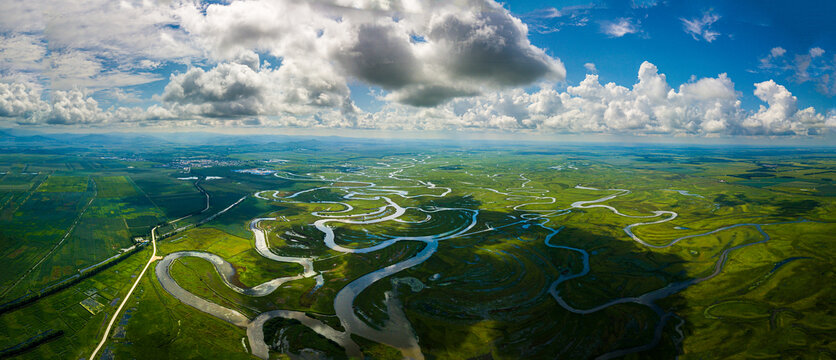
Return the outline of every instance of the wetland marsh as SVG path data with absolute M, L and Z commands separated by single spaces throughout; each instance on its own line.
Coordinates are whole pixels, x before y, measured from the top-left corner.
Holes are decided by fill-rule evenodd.
M 526 153 L 500 145 L 441 145 L 429 152 L 426 147 L 345 140 L 340 151 L 327 151 L 330 144 L 308 139 L 305 145 L 242 147 L 223 155 L 215 147 L 184 148 L 178 158 L 198 152 L 223 159 L 223 166 L 168 168 L 174 156 L 167 150 L 150 148 L 145 162 L 109 160 L 83 171 L 70 166 L 68 154 L 0 158 L 6 176 L 35 163 L 44 171 L 36 175 L 11 177 L 3 210 L 18 214 L 5 220 L 6 292 L 3 302 L 26 301 L 0 313 L 0 325 L 7 337 L 1 348 L 32 347 L 13 356 L 20 358 L 87 357 L 151 251 L 142 247 L 89 276 L 81 276 L 66 287 L 45 292 L 43 287 L 118 253 L 158 225 L 157 259 L 128 301 L 102 351 L 102 357 L 297 358 L 564 358 L 782 356 L 832 356 L 835 330 L 832 326 L 834 210 L 835 200 L 828 191 L 836 161 L 827 151 L 799 150 L 792 162 L 760 150 L 680 149 L 578 148 L 532 144 Z M 67 221 L 54 223 L 42 242 L 21 242 L 19 233 L 37 224 L 28 207 L 64 202 Z M 794 180 L 815 191 L 794 192 L 785 181 L 754 186 L 744 175 L 762 168 L 768 163 L 776 178 Z M 107 234 L 104 243 L 84 238 L 98 218 L 121 217 L 123 230 Z M 84 257 L 66 250 L 88 243 L 101 247 L 102 255 Z M 95 162 L 95 149 L 72 156 Z M 99 313 L 85 311 L 82 303 L 102 304 Z M 670 163 L 690 171 L 666 171 Z

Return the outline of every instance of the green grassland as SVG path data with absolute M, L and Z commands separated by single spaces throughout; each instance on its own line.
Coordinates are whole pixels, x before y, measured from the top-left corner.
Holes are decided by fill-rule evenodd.
M 303 140 L 259 146 L 206 146 L 148 150 L 145 161 L 106 160 L 96 149 L 77 154 L 0 156 L 0 191 L 2 230 L 0 284 L 11 284 L 69 231 L 67 239 L 9 294 L 16 295 L 56 282 L 131 245 L 130 237 L 145 236 L 154 225 L 159 227 L 158 256 L 191 249 L 216 254 L 234 265 L 237 286 L 251 287 L 274 278 L 300 274 L 301 265 L 268 260 L 256 252 L 249 222 L 260 217 L 276 218 L 261 223 L 273 251 L 284 256 L 314 257 L 314 269 L 324 277 L 321 288 L 310 278 L 288 282 L 269 295 L 252 298 L 229 289 L 209 261 L 188 257 L 174 261 L 169 273 L 187 291 L 252 318 L 267 310 L 299 310 L 342 331 L 334 310 L 334 298 L 347 284 L 368 273 L 416 256 L 426 245 L 416 241 L 403 241 L 367 254 L 346 254 L 329 249 L 313 223 L 320 219 L 314 212 L 370 213 L 387 204 L 378 197 L 343 198 L 371 181 L 380 189 L 408 190 L 410 198 L 383 192 L 407 210 L 399 220 L 367 224 L 330 223 L 340 246 L 363 249 L 395 236 L 425 237 L 455 231 L 470 221 L 470 213 L 458 209 L 480 210 L 470 234 L 439 242 L 437 250 L 427 261 L 374 283 L 356 296 L 353 309 L 370 325 L 381 328 L 388 320 L 386 294 L 397 297 L 426 357 L 444 359 L 592 358 L 615 351 L 650 344 L 659 326 L 659 343 L 631 354 L 627 358 L 836 358 L 836 318 L 833 314 L 836 217 L 836 159 L 830 150 L 772 152 L 767 150 L 651 147 L 644 149 L 532 145 L 446 146 L 358 143 L 324 144 Z M 152 270 L 141 281 L 103 352 L 115 358 L 250 358 L 245 331 L 181 303 L 164 290 Z M 9 347 L 49 329 L 66 333 L 18 358 L 85 358 L 102 335 L 103 324 L 151 251 L 145 249 L 90 279 L 24 307 L 0 315 L 1 348 Z M 263 329 L 268 343 L 285 340 L 289 354 L 271 351 L 272 358 L 314 349 L 331 358 L 344 358 L 341 348 L 297 322 L 274 318 Z M 655 301 L 665 318 L 648 305 L 627 301 L 587 314 L 570 313 L 548 291 L 559 278 L 584 272 L 583 254 L 559 246 L 581 249 L 589 255 L 589 273 L 561 282 L 556 288 L 562 299 L 576 309 L 591 309 L 615 299 L 628 299 L 713 274 L 724 251 L 730 250 L 719 274 Z M 194 167 L 188 174 L 164 166 L 171 160 L 190 156 L 242 160 L 242 166 Z M 659 220 L 655 211 L 675 211 L 678 217 L 668 222 L 632 227 L 633 234 L 658 247 L 690 235 L 670 247 L 654 248 L 636 242 L 623 231 L 628 225 Z M 354 335 L 368 358 L 401 358 L 398 350 Z M 619 216 L 604 207 L 571 208 L 573 203 L 598 199 L 615 193 L 620 195 L 602 203 L 632 217 Z M 271 169 L 297 180 L 232 172 L 253 167 Z M 104 311 L 94 315 L 80 304 L 104 304 Z M 271 189 L 265 201 L 252 194 Z M 305 190 L 287 202 L 280 198 Z
M 256 285 L 284 274 L 291 275 L 301 272 L 301 266 L 296 264 L 274 262 L 266 259 L 256 253 L 250 239 L 241 238 L 209 227 L 202 227 L 173 236 L 169 240 L 162 242 L 159 246 L 161 254 L 184 250 L 204 250 L 219 255 L 233 264 L 238 272 L 240 282 L 248 287 Z

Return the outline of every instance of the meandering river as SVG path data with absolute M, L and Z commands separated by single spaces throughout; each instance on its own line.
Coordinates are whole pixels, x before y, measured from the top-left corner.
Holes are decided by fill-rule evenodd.
M 178 258 L 195 257 L 210 261 L 226 286 L 238 293 L 256 297 L 272 294 L 288 282 L 305 278 L 315 278 L 319 287 L 324 283 L 323 275 L 314 268 L 314 257 L 292 257 L 279 255 L 271 250 L 267 233 L 259 224 L 277 219 L 268 217 L 253 219 L 248 228 L 253 233 L 255 250 L 262 256 L 273 261 L 300 264 L 303 271 L 296 275 L 276 278 L 249 288 L 236 285 L 234 281 L 236 271 L 232 264 L 218 255 L 202 251 L 181 251 L 168 254 L 156 265 L 156 275 L 165 290 L 180 301 L 199 310 L 245 329 L 252 353 L 263 359 L 269 358 L 269 346 L 264 342 L 263 326 L 270 319 L 278 317 L 297 320 L 317 333 L 342 346 L 348 356 L 362 357 L 360 347 L 351 339 L 352 334 L 399 349 L 406 359 L 423 359 L 420 343 L 394 294 L 387 292 L 385 301 L 388 319 L 380 328 L 372 326 L 358 316 L 354 303 L 357 296 L 374 283 L 422 263 L 433 256 L 441 241 L 493 231 L 515 225 L 538 226 L 549 232 L 544 241 L 546 246 L 578 253 L 582 260 L 582 269 L 575 273 L 562 273 L 548 286 L 548 292 L 563 309 L 578 314 L 590 314 L 617 304 L 634 303 L 648 306 L 660 316 L 652 342 L 635 348 L 617 350 L 600 356 L 606 359 L 652 348 L 660 341 L 665 323 L 674 315 L 657 306 L 657 301 L 719 275 L 722 271 L 730 253 L 740 248 L 765 242 L 771 239 L 762 227 L 775 224 L 747 223 L 733 224 L 702 233 L 678 237 L 663 244 L 649 243 L 633 233 L 633 228 L 668 222 L 678 217 L 677 212 L 662 210 L 639 216 L 624 214 L 614 207 L 602 203 L 630 193 L 627 189 L 601 189 L 577 185 L 575 189 L 590 191 L 610 191 L 614 193 L 592 200 L 576 201 L 567 208 L 547 208 L 558 202 L 555 197 L 545 195 L 549 190 L 529 188 L 530 179 L 520 173 L 521 186 L 503 191 L 487 188 L 482 189 L 507 196 L 507 200 L 524 202 L 513 206 L 513 210 L 520 212 L 518 221 L 474 231 L 479 214 L 479 209 L 457 208 L 408 208 L 398 204 L 397 199 L 410 199 L 420 197 L 443 197 L 453 192 L 451 188 L 439 187 L 432 182 L 405 177 L 402 172 L 411 166 L 394 167 L 388 163 L 374 169 L 388 171 L 386 178 L 407 183 L 403 186 L 380 186 L 370 181 L 343 180 L 343 176 L 331 179 L 290 173 L 275 173 L 274 176 L 287 180 L 305 182 L 327 182 L 332 184 L 302 190 L 283 196 L 276 190 L 259 191 L 253 196 L 266 201 L 300 202 L 304 195 L 323 189 L 338 189 L 346 193 L 341 197 L 346 201 L 370 201 L 382 205 L 374 210 L 354 214 L 355 207 L 343 201 L 307 201 L 313 203 L 338 205 L 341 209 L 310 212 L 319 219 L 311 225 L 323 234 L 323 243 L 334 252 L 350 254 L 372 253 L 403 241 L 421 243 L 422 247 L 414 256 L 371 272 L 352 281 L 339 291 L 334 300 L 334 308 L 344 330 L 339 331 L 299 311 L 275 310 L 262 313 L 252 319 L 238 311 L 211 302 L 193 294 L 181 287 L 170 275 L 170 267 Z M 638 219 L 659 219 L 630 224 L 622 228 L 626 235 L 635 242 L 650 248 L 667 248 L 687 239 L 700 237 L 739 227 L 752 226 L 763 236 L 762 240 L 729 248 L 719 254 L 712 273 L 706 276 L 669 284 L 661 288 L 637 296 L 614 299 L 588 309 L 576 308 L 560 295 L 559 284 L 587 275 L 590 271 L 590 253 L 583 249 L 552 243 L 563 227 L 554 228 L 548 225 L 555 217 L 571 213 L 575 209 L 606 209 L 619 216 Z M 437 234 L 420 236 L 380 236 L 381 241 L 367 247 L 358 248 L 342 245 L 332 226 L 336 224 L 367 225 L 391 221 L 414 224 L 426 223 L 442 212 L 455 212 L 462 221 L 449 230 Z M 403 219 L 408 209 L 413 209 L 425 213 L 425 219 L 416 221 Z M 701 197 L 683 190 L 673 190 L 684 196 Z

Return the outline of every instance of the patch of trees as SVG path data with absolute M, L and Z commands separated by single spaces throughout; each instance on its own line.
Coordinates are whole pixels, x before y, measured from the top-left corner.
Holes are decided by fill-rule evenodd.
M 58 330 L 50 329 L 34 336 L 18 344 L 0 351 L 0 359 L 10 358 L 24 353 L 52 340 L 56 339 L 64 334 L 64 330 Z

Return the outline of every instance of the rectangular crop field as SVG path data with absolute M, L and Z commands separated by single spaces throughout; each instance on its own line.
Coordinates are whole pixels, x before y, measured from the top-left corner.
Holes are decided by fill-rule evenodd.
M 32 173 L 8 172 L 0 177 L 0 191 L 28 191 L 35 181 L 38 173 Z
M 83 176 L 50 176 L 45 182 L 45 183 L 38 188 L 38 191 L 43 192 L 83 192 L 87 190 L 88 184 L 88 178 Z
M 132 183 L 124 176 L 108 176 L 104 177 L 95 177 L 98 194 L 97 196 L 101 198 L 124 197 L 136 195 L 136 190 Z

